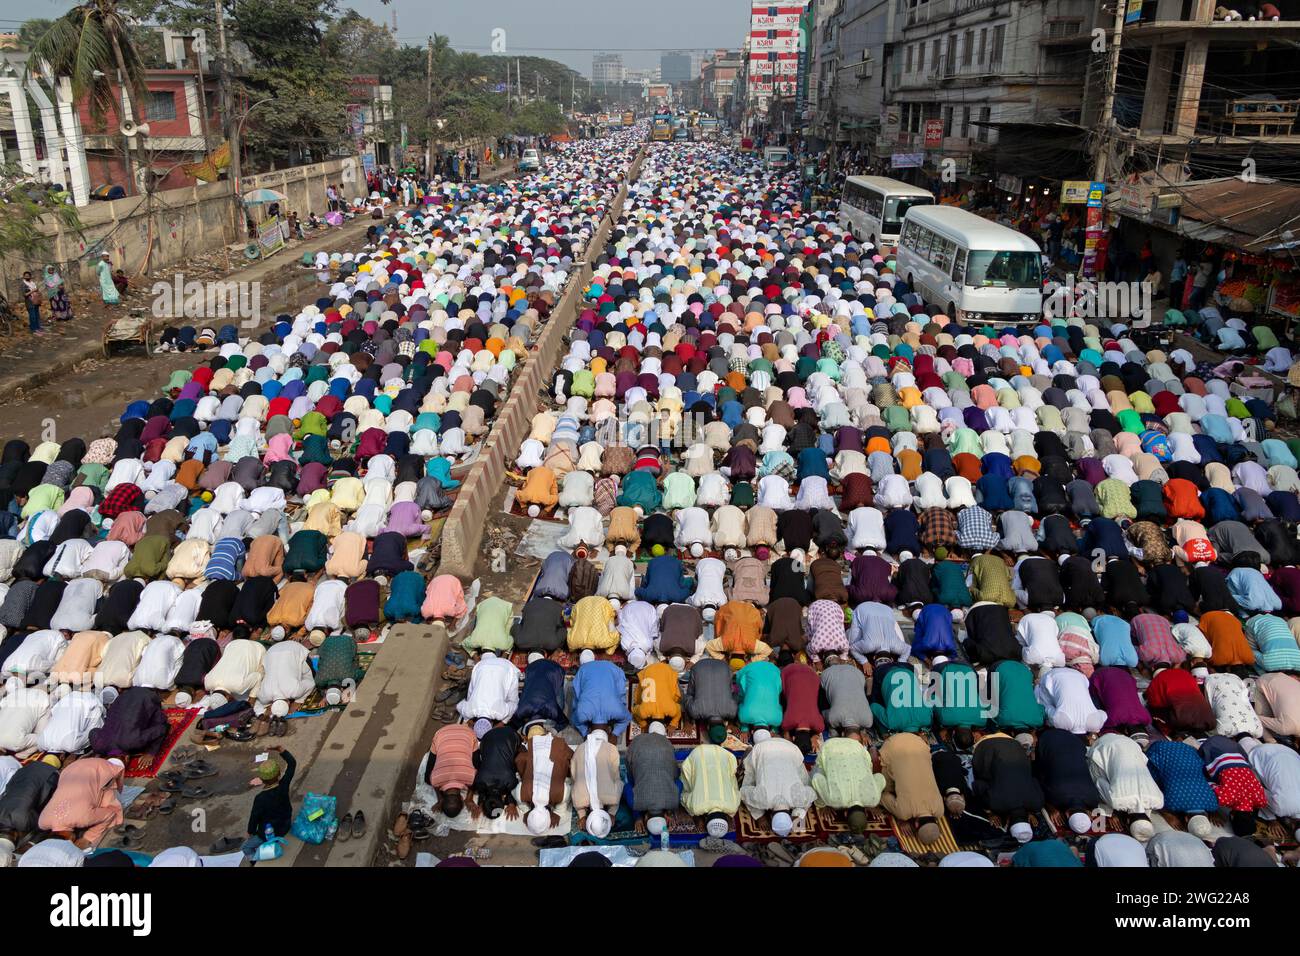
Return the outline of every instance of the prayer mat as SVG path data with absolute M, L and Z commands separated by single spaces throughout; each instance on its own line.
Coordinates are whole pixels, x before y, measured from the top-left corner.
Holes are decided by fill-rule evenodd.
M 168 733 L 155 752 L 151 753 L 135 754 L 127 761 L 124 777 L 154 778 L 161 769 L 183 735 L 199 714 L 199 708 L 173 708 L 163 710 L 168 723 Z
M 670 842 L 685 844 L 696 843 L 708 837 L 707 831 L 701 828 L 694 818 L 682 810 L 680 820 L 675 816 L 669 818 L 668 832 Z M 656 841 L 646 833 L 639 833 L 634 829 L 611 831 L 605 839 L 598 840 L 580 831 L 570 836 L 570 842 L 574 845 L 587 844 L 594 845 L 646 843 Z M 724 839 L 736 840 L 740 825 L 733 819 Z
M 561 650 L 552 658 L 568 672 L 575 672 L 580 664 L 580 652 Z M 597 660 L 608 660 L 622 667 L 626 665 L 626 655 L 619 649 L 607 654 L 597 654 Z M 528 652 L 516 651 L 510 655 L 510 659 L 521 672 L 526 669 Z
M 545 509 L 536 517 L 529 515 L 526 506 L 518 502 L 515 489 L 511 489 L 508 494 L 504 510 L 507 514 L 529 520 L 538 520 L 550 522 L 568 526 L 568 519 L 560 519 L 556 517 L 557 506 Z
M 850 834 L 852 831 L 847 821 L 847 811 L 815 806 L 810 810 L 810 817 L 816 813 L 818 831 L 829 837 L 838 834 Z M 878 807 L 864 809 L 868 819 L 862 835 L 866 837 L 877 836 L 883 838 L 893 836 L 895 831 L 893 817 Z
M 667 737 L 676 749 L 684 749 L 694 747 L 702 742 L 702 737 L 698 726 L 694 720 L 683 715 L 680 724 L 675 728 L 666 724 Z M 649 731 L 640 728 L 636 721 L 632 721 L 627 732 L 627 739 L 629 743 L 634 738 Z M 631 703 L 635 704 L 635 689 L 637 685 L 632 685 L 630 692 Z
M 305 700 L 298 704 L 289 717 L 300 717 L 315 716 L 331 710 L 342 710 L 348 704 L 329 705 L 325 699 L 325 689 L 317 688 L 311 692 Z M 361 676 L 358 680 L 358 685 L 373 663 L 378 651 L 368 651 L 360 649 L 363 645 L 358 647 L 357 658 L 358 668 L 361 672 Z
M 819 819 L 816 813 L 816 808 L 811 808 L 807 816 L 801 821 L 796 821 L 794 828 L 787 837 L 780 837 L 770 827 L 771 813 L 765 814 L 756 820 L 746 806 L 742 803 L 736 818 L 736 842 L 747 842 L 764 843 L 785 840 L 796 843 L 809 842 L 824 839 L 824 835 L 818 828 Z
M 686 716 L 683 709 L 678 728 L 675 730 L 664 721 L 669 740 L 677 747 L 689 747 L 702 742 L 694 721 Z M 628 680 L 628 709 L 635 714 L 639 702 L 640 684 L 634 675 Z M 634 718 L 630 723 L 626 735 L 626 742 L 630 743 L 631 739 L 643 732 Z M 679 700 L 679 707 L 683 706 Z
M 946 818 L 941 815 L 936 820 L 941 836 L 935 843 L 928 845 L 920 841 L 911 822 L 892 818 L 893 832 L 898 841 L 903 853 L 914 857 L 932 854 L 945 855 L 963 850 L 983 851 L 978 845 L 961 847 L 956 842 Z
M 1068 826 L 1068 815 L 1052 807 L 1045 807 L 1044 812 L 1049 822 L 1058 835 L 1068 839 L 1077 836 Z M 1105 833 L 1123 833 L 1127 831 L 1115 815 L 1105 816 L 1106 824 Z M 1171 827 L 1174 821 L 1170 820 Z

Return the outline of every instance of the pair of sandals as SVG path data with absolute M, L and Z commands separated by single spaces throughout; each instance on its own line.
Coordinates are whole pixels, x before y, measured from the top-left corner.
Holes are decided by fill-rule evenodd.
M 265 714 L 255 719 L 253 723 L 252 732 L 255 737 L 283 737 L 287 735 L 287 718 Z
M 126 850 L 137 850 L 144 844 L 143 827 L 133 824 L 124 824 L 113 829 L 112 834 L 117 838 L 115 848 Z
M 367 827 L 365 815 L 359 810 L 354 813 L 349 811 L 341 819 L 334 839 L 339 842 L 345 842 L 353 838 L 361 839 L 365 834 Z
M 218 774 L 216 767 L 199 757 L 193 757 L 174 768 L 160 772 L 157 776 L 160 790 L 169 795 L 157 806 L 157 812 L 164 815 L 170 815 L 176 808 L 178 796 L 188 799 L 202 799 L 212 795 L 212 792 L 202 785 L 197 785 L 192 782 Z

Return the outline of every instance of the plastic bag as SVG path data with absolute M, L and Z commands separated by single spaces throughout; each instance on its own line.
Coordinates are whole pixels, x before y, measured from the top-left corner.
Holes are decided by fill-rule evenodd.
M 337 825 L 336 816 L 336 798 L 309 792 L 305 796 L 302 806 L 294 820 L 291 830 L 292 834 L 305 843 L 317 845 L 325 841 L 331 829 Z

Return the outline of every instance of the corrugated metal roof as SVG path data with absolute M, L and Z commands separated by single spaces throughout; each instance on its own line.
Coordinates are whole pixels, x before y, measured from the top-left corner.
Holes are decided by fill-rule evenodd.
M 1217 226 L 1236 234 L 1246 246 L 1265 245 L 1277 239 L 1284 227 L 1300 232 L 1300 187 L 1276 182 L 1243 182 L 1238 176 L 1217 180 L 1187 183 L 1171 190 L 1182 195 L 1181 217 Z

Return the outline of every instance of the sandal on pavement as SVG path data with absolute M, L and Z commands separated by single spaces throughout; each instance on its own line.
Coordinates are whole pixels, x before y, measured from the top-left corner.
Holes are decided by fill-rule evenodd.
M 188 780 L 194 780 L 217 775 L 217 770 L 209 765 L 200 766 L 193 765 L 186 768 L 184 772 L 184 777 Z
M 185 787 L 181 792 L 181 795 L 190 799 L 202 799 L 211 796 L 211 792 L 204 787 L 200 786 Z
M 405 861 L 408 858 L 412 847 L 412 835 L 410 831 L 405 831 L 398 838 L 396 850 L 397 859 Z
M 409 832 L 409 818 L 407 812 L 399 812 L 393 826 L 393 835 L 399 837 Z
M 255 739 L 252 732 L 244 728 L 230 727 L 225 732 L 225 738 L 237 742 L 245 742 Z
M 227 836 L 222 838 L 214 843 L 209 849 L 209 853 L 213 855 L 220 855 L 229 853 L 242 848 L 244 841 L 238 837 Z
M 174 797 L 169 797 L 158 805 L 157 812 L 164 815 L 169 815 L 175 810 L 177 805 Z
M 360 839 L 365 835 L 367 826 L 365 816 L 363 812 L 359 810 L 353 815 L 352 826 L 352 834 L 353 838 Z
M 335 839 L 339 842 L 345 842 L 351 839 L 353 827 L 353 816 L 351 811 L 342 817 L 339 823 Z

